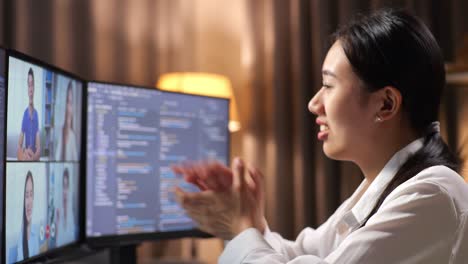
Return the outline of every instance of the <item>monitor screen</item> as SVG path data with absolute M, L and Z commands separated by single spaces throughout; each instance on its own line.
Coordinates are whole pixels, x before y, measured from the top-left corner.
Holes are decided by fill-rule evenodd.
M 4 211 L 3 210 L 3 185 L 4 177 L 3 179 L 4 167 L 4 136 L 5 114 L 4 116 L 5 110 L 5 77 L 6 71 L 5 50 L 0 49 L 0 162 L 0 210 Z M 0 234 L 3 234 L 3 217 L 0 217 Z M 0 263 L 3 263 L 3 256 L 0 256 Z M 2 246 L 3 242 L 0 238 L 0 249 Z
M 229 100 L 224 99 L 205 97 L 118 85 L 92 82 L 88 84 L 87 145 L 87 226 L 86 233 L 88 237 L 103 237 L 108 236 L 183 231 L 195 229 L 194 223 L 176 202 L 172 191 L 176 185 L 196 192 L 197 187 L 183 182 L 182 178 L 173 174 L 170 168 L 171 164 L 187 161 L 204 160 L 217 160 L 225 164 L 228 162 L 229 148 L 228 119 Z
M 20 54 L 13 53 L 8 56 L 8 90 L 6 122 L 7 126 L 6 159 L 6 179 L 5 222 L 5 248 L 6 262 L 11 263 L 35 257 L 75 242 L 79 239 L 79 177 L 81 134 L 81 118 L 83 82 L 60 71 L 44 65 Z

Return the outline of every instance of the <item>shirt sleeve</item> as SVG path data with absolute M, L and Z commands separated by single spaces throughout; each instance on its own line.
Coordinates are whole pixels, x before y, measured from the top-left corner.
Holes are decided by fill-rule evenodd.
M 318 229 L 306 228 L 299 234 L 295 241 L 284 239 L 280 234 L 271 231 L 267 227 L 263 236 L 264 239 L 272 249 L 284 256 L 290 260 L 304 254 L 320 256 L 324 256 L 327 254 L 327 250 L 333 243 L 335 232 L 330 223 L 334 221 L 332 216 L 328 221 L 321 225 Z
M 22 122 L 21 131 L 24 135 L 25 134 L 27 123 L 27 110 L 26 110 L 23 115 Z
M 247 263 L 254 264 L 268 263 L 275 264 L 283 263 L 302 264 L 345 263 L 349 264 L 366 263 L 446 263 L 450 257 L 450 250 L 456 229 L 456 218 L 454 206 L 449 195 L 437 186 L 432 184 L 418 185 L 413 188 L 409 187 L 396 193 L 392 193 L 386 200 L 379 211 L 369 220 L 365 226 L 353 232 L 326 256 L 315 255 L 313 250 L 297 251 L 298 255 L 294 256 L 282 250 L 277 250 L 255 229 L 247 229 L 229 242 L 218 263 L 225 264 Z M 305 238 L 298 237 L 298 240 L 307 241 L 309 234 L 305 233 Z M 317 240 L 310 243 L 319 244 L 323 241 Z M 307 247 L 307 243 L 301 243 Z
M 349 202 L 349 198 L 337 209 L 333 215 L 329 217 L 327 221 L 321 225 L 317 229 L 309 228 L 305 228 L 298 236 L 294 242 L 283 238 L 280 234 L 271 231 L 268 226 L 264 232 L 263 236 L 268 245 L 276 251 L 284 256 L 289 260 L 293 259 L 301 255 L 312 255 L 324 257 L 330 253 L 330 249 L 334 242 L 336 232 L 334 227 L 336 220 Z

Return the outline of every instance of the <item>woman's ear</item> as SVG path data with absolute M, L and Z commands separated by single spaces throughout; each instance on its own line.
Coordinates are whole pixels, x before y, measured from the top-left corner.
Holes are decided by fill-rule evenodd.
M 392 119 L 396 115 L 400 109 L 402 104 L 402 96 L 399 90 L 392 86 L 387 86 L 377 91 L 378 108 L 377 111 L 376 116 L 380 117 L 381 121 Z

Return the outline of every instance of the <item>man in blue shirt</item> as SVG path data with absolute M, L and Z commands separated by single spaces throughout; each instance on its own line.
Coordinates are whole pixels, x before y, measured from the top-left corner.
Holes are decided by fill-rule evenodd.
M 34 108 L 33 101 L 34 103 L 34 75 L 31 67 L 28 72 L 28 88 L 29 106 L 25 111 L 23 116 L 21 132 L 20 134 L 17 154 L 18 160 L 27 160 L 34 161 L 39 160 L 40 156 L 40 147 L 39 124 L 37 111 Z M 24 140 L 24 146 L 22 145 Z

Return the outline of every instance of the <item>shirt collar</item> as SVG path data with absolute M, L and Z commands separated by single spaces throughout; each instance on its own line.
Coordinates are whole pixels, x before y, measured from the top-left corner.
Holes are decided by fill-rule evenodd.
M 353 229 L 361 225 L 376 205 L 378 199 L 395 175 L 399 169 L 407 159 L 423 147 L 423 138 L 418 138 L 394 154 L 363 194 L 362 191 L 368 184 L 367 178 L 362 182 L 351 198 L 351 205 L 354 204 L 353 208 L 344 215 L 343 219 L 349 228 Z

